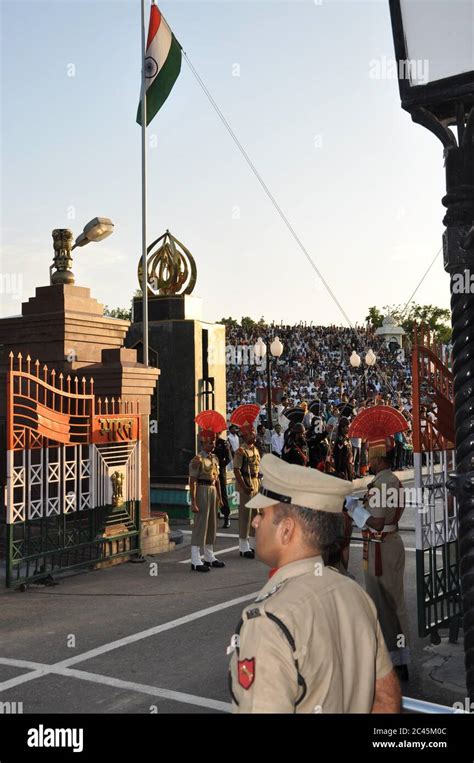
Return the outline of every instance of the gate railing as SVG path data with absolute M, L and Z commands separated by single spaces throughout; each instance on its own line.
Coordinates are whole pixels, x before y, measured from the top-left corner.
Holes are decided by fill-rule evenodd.
M 431 332 L 422 326 L 415 330 L 412 356 L 413 376 L 413 426 L 414 470 L 416 494 L 416 553 L 418 620 L 418 632 L 421 637 L 431 634 L 436 639 L 438 628 L 450 626 L 450 636 L 455 636 L 459 627 L 461 610 L 459 568 L 458 519 L 456 500 L 449 494 L 446 485 L 449 474 L 455 467 L 454 438 L 454 410 L 453 375 L 447 364 L 443 362 L 441 346 L 432 341 Z M 434 405 L 435 411 L 426 412 L 426 407 Z
M 26 582 L 46 577 L 60 570 L 89 566 L 106 558 L 139 553 L 140 511 L 140 419 L 138 402 L 110 398 L 96 399 L 93 381 L 56 373 L 27 356 L 25 363 L 20 353 L 16 360 L 11 352 L 7 381 L 7 476 L 6 493 L 7 563 L 6 584 Z

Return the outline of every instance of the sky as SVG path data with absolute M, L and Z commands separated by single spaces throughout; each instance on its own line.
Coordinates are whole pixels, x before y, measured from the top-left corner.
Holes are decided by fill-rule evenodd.
M 246 316 L 284 323 L 362 323 L 370 305 L 405 304 L 440 250 L 445 186 L 442 144 L 401 109 L 397 81 L 389 64 L 394 58 L 388 0 L 240 0 L 170 0 L 159 4 L 173 31 L 346 315 L 340 310 L 270 202 L 206 98 L 186 62 L 168 100 L 148 128 L 148 243 L 168 229 L 192 252 L 199 270 L 194 294 L 202 298 L 205 320 Z M 95 215 L 110 217 L 116 226 L 112 237 L 73 252 L 76 284 L 90 288 L 93 296 L 110 307 L 127 307 L 138 285 L 136 271 L 141 249 L 140 129 L 135 120 L 140 88 L 140 0 L 1 0 L 1 204 L 0 317 L 21 313 L 20 303 L 33 296 L 36 287 L 48 284 L 53 251 L 51 229 L 68 226 L 76 236 Z M 440 254 L 416 295 L 416 302 L 449 307 L 449 280 Z

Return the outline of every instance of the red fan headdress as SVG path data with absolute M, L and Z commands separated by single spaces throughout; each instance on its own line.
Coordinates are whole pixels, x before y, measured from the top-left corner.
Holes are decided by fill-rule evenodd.
M 241 431 L 249 430 L 253 428 L 256 419 L 260 412 L 260 406 L 256 404 L 245 404 L 240 406 L 232 413 L 230 422 L 238 426 Z
M 203 437 L 218 433 L 227 430 L 227 425 L 225 419 L 221 414 L 213 410 L 208 410 L 200 412 L 195 418 L 195 421 L 201 428 L 200 436 Z
M 403 415 L 397 410 L 391 406 L 379 405 L 362 410 L 354 419 L 349 427 L 348 436 L 356 438 L 361 437 L 369 442 L 369 457 L 373 457 L 377 455 L 385 455 L 390 448 L 390 442 L 388 439 L 396 433 L 404 431 L 408 429 L 408 423 Z

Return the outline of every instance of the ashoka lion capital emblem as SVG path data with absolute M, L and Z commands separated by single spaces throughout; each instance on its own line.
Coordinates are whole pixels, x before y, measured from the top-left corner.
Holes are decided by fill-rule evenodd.
M 118 471 L 114 471 L 110 477 L 112 485 L 112 506 L 115 507 L 121 506 L 124 502 L 123 494 L 124 478 L 124 474 Z

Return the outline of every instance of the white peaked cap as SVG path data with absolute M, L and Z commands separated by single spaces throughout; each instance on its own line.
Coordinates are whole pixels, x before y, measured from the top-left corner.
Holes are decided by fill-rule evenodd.
M 296 505 L 310 509 L 335 513 L 342 512 L 345 498 L 353 492 L 353 485 L 351 481 L 341 479 L 324 473 L 316 469 L 290 464 L 271 454 L 265 454 L 260 464 L 260 471 L 263 476 L 260 491 L 245 505 L 254 509 L 265 508 L 281 502 Z

